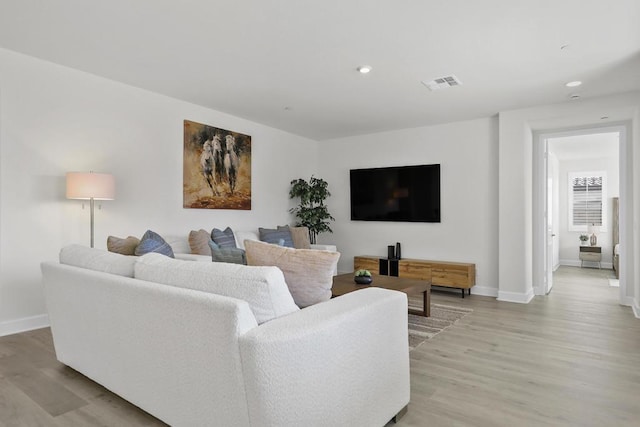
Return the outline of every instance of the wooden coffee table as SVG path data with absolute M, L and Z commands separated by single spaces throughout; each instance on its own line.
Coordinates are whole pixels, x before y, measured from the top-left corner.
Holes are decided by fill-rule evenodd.
M 423 311 L 410 309 L 408 313 L 426 317 L 430 317 L 430 296 L 431 282 L 427 280 L 404 278 L 388 276 L 373 275 L 373 282 L 369 285 L 359 285 L 354 282 L 354 273 L 336 275 L 333 279 L 332 294 L 334 297 L 346 294 L 351 292 L 369 287 L 376 287 L 403 292 L 409 296 L 422 294 L 423 298 Z

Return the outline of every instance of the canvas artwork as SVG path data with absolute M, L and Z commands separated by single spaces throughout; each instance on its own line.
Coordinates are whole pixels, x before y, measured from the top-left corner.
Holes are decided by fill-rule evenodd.
M 183 208 L 251 210 L 251 136 L 195 122 L 184 120 L 183 191 Z

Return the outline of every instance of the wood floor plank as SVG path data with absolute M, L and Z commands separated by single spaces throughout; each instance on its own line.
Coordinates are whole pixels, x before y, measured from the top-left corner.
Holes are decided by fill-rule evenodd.
M 48 413 L 54 417 L 87 405 L 87 402 L 80 398 L 58 382 L 54 381 L 43 373 L 36 369 L 31 369 L 20 373 L 9 376 L 6 379 L 18 388 L 34 402 L 44 409 Z
M 46 427 L 58 425 L 54 418 L 43 409 L 14 385 L 6 379 L 0 379 L 0 425 L 8 427 L 25 427 L 23 426 L 37 427 L 41 426 Z

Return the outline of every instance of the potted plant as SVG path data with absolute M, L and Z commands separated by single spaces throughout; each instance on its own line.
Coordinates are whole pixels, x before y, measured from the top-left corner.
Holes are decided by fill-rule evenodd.
M 581 234 L 579 237 L 580 241 L 581 241 L 581 245 L 586 245 L 587 241 L 589 240 L 589 236 L 585 234 Z
M 357 270 L 354 274 L 354 279 L 355 283 L 360 284 L 371 284 L 373 279 L 370 270 L 361 269 Z
M 298 179 L 291 181 L 291 188 L 289 194 L 290 199 L 299 198 L 300 202 L 298 206 L 290 209 L 290 212 L 295 214 L 298 219 L 296 226 L 306 226 L 309 230 L 310 243 L 315 245 L 317 234 L 324 232 L 333 232 L 329 225 L 329 221 L 335 220 L 328 211 L 325 201 L 331 194 L 328 190 L 328 183 L 322 179 L 311 176 L 310 180 Z

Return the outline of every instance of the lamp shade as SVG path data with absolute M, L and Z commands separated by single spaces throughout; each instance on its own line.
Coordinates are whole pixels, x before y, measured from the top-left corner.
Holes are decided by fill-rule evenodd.
M 113 175 L 100 173 L 86 172 L 68 172 L 66 175 L 66 199 L 76 199 L 113 200 L 115 197 L 115 180 Z

